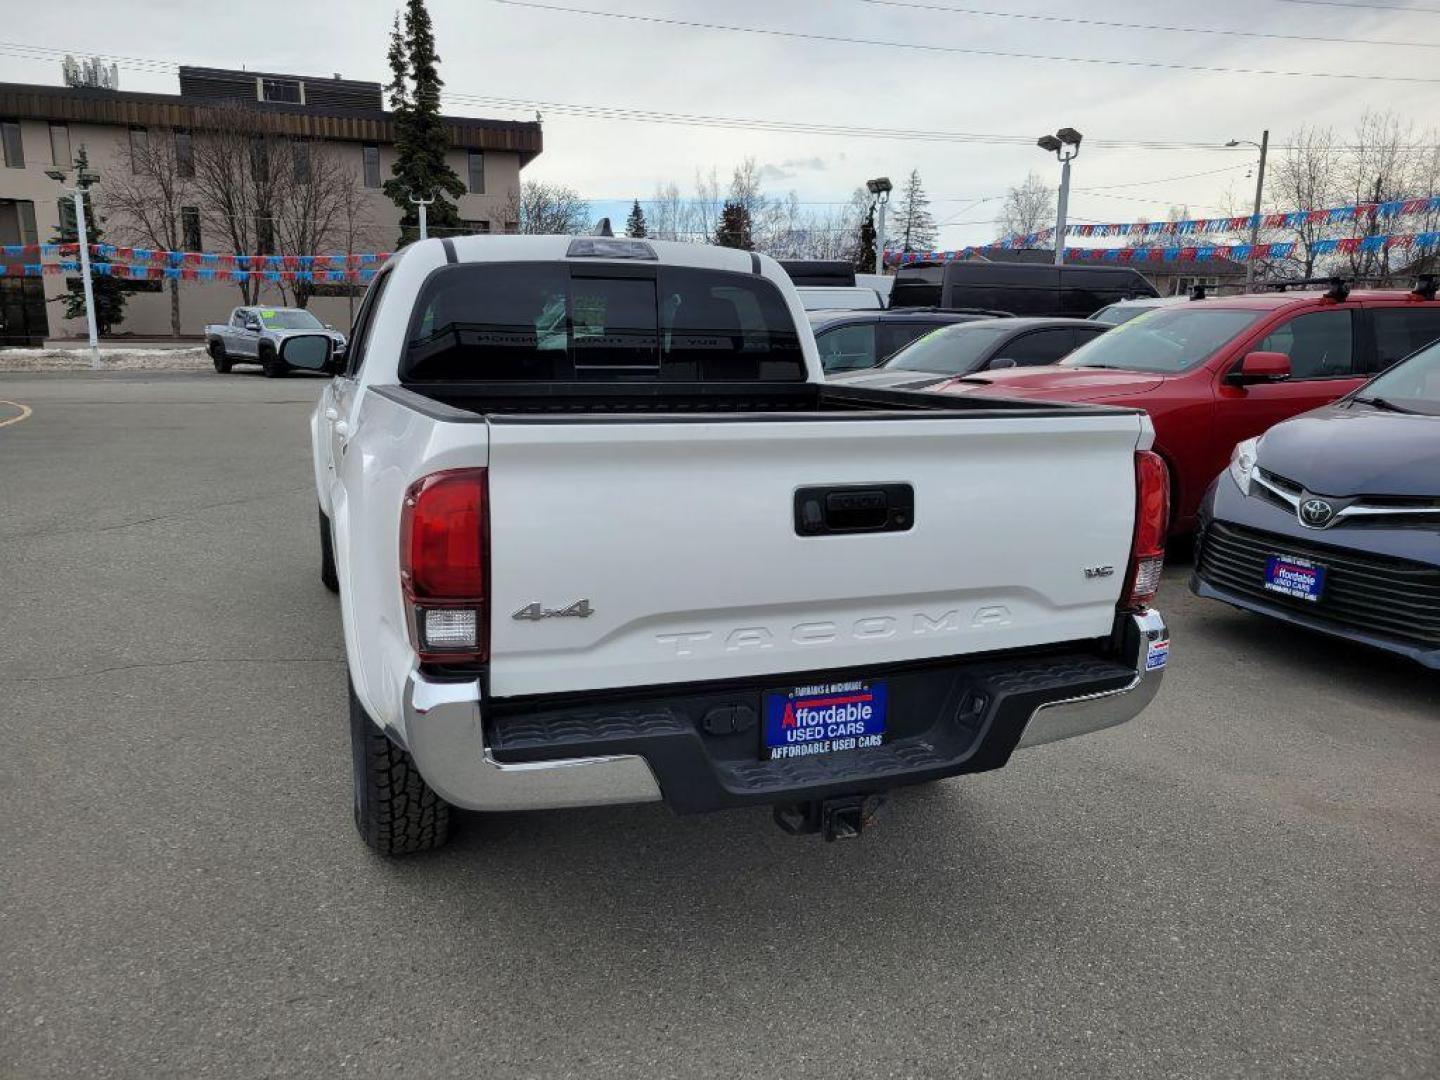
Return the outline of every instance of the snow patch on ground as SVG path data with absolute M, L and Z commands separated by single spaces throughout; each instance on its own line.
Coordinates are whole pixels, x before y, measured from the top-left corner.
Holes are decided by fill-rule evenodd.
M 212 361 L 203 347 L 183 348 L 111 347 L 101 348 L 101 370 L 119 371 L 152 370 L 196 371 L 212 368 Z M 88 347 L 32 349 L 12 348 L 0 349 L 0 372 L 69 371 L 90 371 L 91 365 Z

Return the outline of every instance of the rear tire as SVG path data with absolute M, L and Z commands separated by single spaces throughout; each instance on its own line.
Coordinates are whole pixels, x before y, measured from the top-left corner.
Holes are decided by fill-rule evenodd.
M 266 349 L 261 352 L 260 359 L 264 376 L 268 378 L 279 378 L 286 374 L 287 367 L 274 350 Z
M 334 594 L 339 592 L 338 574 L 334 559 L 333 536 L 329 520 L 324 511 L 319 510 L 319 526 L 321 553 L 321 580 L 325 587 Z
M 228 374 L 231 370 L 232 364 L 225 350 L 223 343 L 217 340 L 211 342 L 208 349 L 215 371 L 220 374 Z
M 373 723 L 350 685 L 349 702 L 354 780 L 354 818 L 362 839 L 377 854 L 388 857 L 432 850 L 444 845 L 449 835 L 450 807 L 423 781 L 410 754 L 395 744 Z

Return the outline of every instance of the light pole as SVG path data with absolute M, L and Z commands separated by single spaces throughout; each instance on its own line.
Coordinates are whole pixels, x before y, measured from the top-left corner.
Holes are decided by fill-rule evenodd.
M 1253 283 L 1255 259 L 1255 249 L 1258 243 L 1258 236 L 1268 143 L 1268 129 L 1262 132 L 1262 140 L 1258 143 L 1248 140 L 1231 140 L 1225 145 L 1232 148 L 1243 144 L 1257 147 L 1260 153 L 1253 213 L 1250 234 L 1250 254 L 1246 261 L 1246 292 L 1250 291 Z
M 893 186 L 888 177 L 881 177 L 867 181 L 866 187 L 873 197 L 877 208 L 876 241 L 876 273 L 884 275 L 883 259 L 885 248 L 885 220 L 886 208 Z
M 1083 136 L 1073 128 L 1060 128 L 1054 135 L 1046 135 L 1037 140 L 1037 146 L 1046 151 L 1054 153 L 1062 165 L 1061 180 L 1058 194 L 1055 248 L 1055 265 L 1063 265 L 1064 257 L 1071 161 L 1078 155 Z
M 84 203 L 85 186 L 99 179 L 96 172 L 77 172 L 75 188 L 61 188 L 73 198 L 76 216 L 77 235 L 83 290 L 85 301 L 89 349 L 92 370 L 102 367 L 98 347 L 98 337 L 88 247 L 88 237 Z M 46 170 L 46 176 L 64 185 L 66 181 L 66 173 L 59 169 Z
M 408 197 L 410 202 L 418 207 L 418 219 L 419 239 L 423 241 L 428 238 L 427 223 L 427 207 L 435 202 L 435 197 L 424 199 L 416 197 L 412 192 Z

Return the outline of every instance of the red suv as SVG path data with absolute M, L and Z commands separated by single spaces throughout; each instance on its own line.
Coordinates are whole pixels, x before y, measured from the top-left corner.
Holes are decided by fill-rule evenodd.
M 1080 348 L 1054 366 L 988 371 L 933 387 L 929 391 L 1128 405 L 1146 409 L 1156 430 L 1155 449 L 1169 466 L 1172 496 L 1171 533 L 1193 532 L 1198 504 L 1212 480 L 1225 468 L 1235 443 L 1259 434 L 1281 421 L 1330 402 L 1360 386 L 1366 379 L 1440 336 L 1440 301 L 1416 293 L 1340 290 L 1330 292 L 1253 294 L 1166 305 L 1118 326 Z

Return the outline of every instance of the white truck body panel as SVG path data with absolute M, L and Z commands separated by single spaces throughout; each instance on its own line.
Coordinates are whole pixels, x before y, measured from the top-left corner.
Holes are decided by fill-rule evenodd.
M 771 421 L 695 423 L 508 423 L 500 418 L 490 425 L 492 617 L 490 688 L 498 696 L 696 681 L 883 663 L 1105 636 L 1110 630 L 1134 521 L 1133 453 L 1142 431 L 1138 415 L 1047 418 L 1044 438 L 1036 438 L 1034 418 Z M 909 531 L 800 537 L 792 504 L 798 487 L 909 482 L 915 490 L 914 526 Z M 561 608 L 588 598 L 593 616 L 538 621 L 511 618 L 529 603 Z M 1115 567 L 1114 577 L 1086 577 L 1085 567 Z
M 572 418 L 467 414 L 396 393 L 413 304 L 427 275 L 448 262 L 439 240 L 413 244 L 390 259 L 360 372 L 328 383 L 312 420 L 318 499 L 332 526 L 347 659 L 357 696 L 375 722 L 406 742 L 406 689 L 418 670 L 399 573 L 400 520 L 405 491 L 414 481 L 442 469 L 488 467 L 490 525 L 490 694 L 501 698 L 848 668 L 1102 637 L 1113 627 L 1135 521 L 1134 452 L 1149 448 L 1154 434 L 1144 414 L 1117 411 L 917 418 L 760 416 Z M 792 503 L 796 487 L 891 483 L 915 485 L 915 523 L 909 531 L 806 537 L 797 536 Z M 459 261 L 563 260 L 571 237 L 494 237 L 452 240 Z M 664 263 L 752 273 L 758 262 L 749 252 L 651 241 Z M 757 270 L 780 289 L 801 339 L 809 382 L 824 382 L 821 365 L 798 293 L 778 263 L 761 255 Z M 594 608 L 591 617 L 517 621 L 512 614 L 531 603 L 560 608 L 584 598 Z

